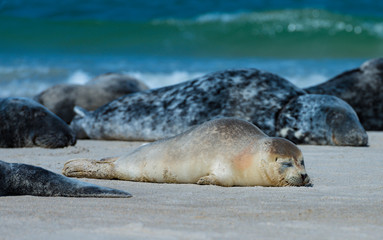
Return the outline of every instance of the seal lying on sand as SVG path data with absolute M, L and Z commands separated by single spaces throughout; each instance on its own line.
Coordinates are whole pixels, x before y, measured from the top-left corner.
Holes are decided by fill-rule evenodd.
M 254 69 L 247 69 L 243 70 L 229 70 L 206 75 L 197 79 L 166 87 L 130 94 L 115 100 L 93 112 L 89 113 L 79 108 L 74 109 L 80 115 L 75 117 L 71 125 L 80 138 L 87 137 L 95 139 L 142 140 L 150 141 L 173 136 L 203 122 L 222 117 L 236 117 L 254 123 L 268 135 L 285 137 L 297 143 L 362 146 L 367 144 L 367 135 L 352 108 L 345 102 L 332 96 L 320 95 L 310 95 L 279 76 Z M 335 119 L 329 119 L 335 115 L 339 117 Z M 329 101 L 333 104 L 325 104 Z
M 15 147 L 29 147 L 36 146 L 48 148 L 56 148 L 65 147 L 71 145 L 75 145 L 76 141 L 75 133 L 72 130 L 64 121 L 55 115 L 42 105 L 30 99 L 24 98 L 4 98 L 0 100 L 0 147 L 10 148 Z
M 309 93 L 327 94 L 336 96 L 344 100 L 354 108 L 363 126 L 367 130 L 383 130 L 383 58 L 379 58 L 370 60 L 362 64 L 360 68 L 347 71 L 321 84 L 305 89 Z
M 186 183 L 211 184 L 225 186 L 299 186 L 310 185 L 310 179 L 307 175 L 305 170 L 302 153 L 294 144 L 284 138 L 270 138 L 254 125 L 245 121 L 232 118 L 224 118 L 213 120 L 191 129 L 177 136 L 144 145 L 122 157 L 110 158 L 99 161 L 84 159 L 71 160 L 64 165 L 63 174 L 70 177 L 82 177 L 168 183 Z
M 66 177 L 52 172 L 42 168 L 30 165 L 14 163 L 8 163 L 0 160 L 0 196 L 15 195 L 31 195 L 38 196 L 61 197 L 132 197 L 129 193 L 122 191 L 75 180 Z
M 35 97 L 35 100 L 44 105 L 50 110 L 64 120 L 65 122 L 70 123 L 75 114 L 73 110 L 74 106 L 80 106 L 88 110 L 94 110 L 103 105 L 117 98 L 127 94 L 148 89 L 146 85 L 138 80 L 127 75 L 113 73 L 109 73 L 98 76 L 85 85 L 67 84 L 56 85 L 44 91 Z

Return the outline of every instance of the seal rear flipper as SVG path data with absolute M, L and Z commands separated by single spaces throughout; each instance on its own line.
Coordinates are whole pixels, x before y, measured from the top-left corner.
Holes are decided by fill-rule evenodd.
M 1 177 L 0 192 L 3 195 L 26 195 L 60 197 L 100 197 L 123 198 L 127 198 L 133 196 L 130 194 L 120 190 L 104 187 L 89 183 L 83 182 L 65 177 L 42 168 L 25 164 L 7 163 L 0 161 L 1 173 L 6 173 Z
M 81 107 L 77 106 L 75 106 L 73 110 L 75 113 L 76 114 L 71 123 L 70 126 L 75 133 L 76 133 L 76 137 L 79 139 L 89 139 L 89 137 L 85 130 L 83 125 L 84 123 L 84 119 L 88 116 L 90 116 L 90 113 L 88 111 Z
M 75 106 L 73 110 L 74 110 L 75 113 L 79 116 L 83 118 L 91 114 L 86 110 L 83 108 L 79 106 Z
M 111 158 L 100 160 L 101 161 L 87 159 L 83 159 L 76 159 L 70 160 L 64 164 L 62 172 L 65 176 L 71 177 L 86 178 L 111 179 L 116 179 L 114 168 L 114 162 L 118 158 Z

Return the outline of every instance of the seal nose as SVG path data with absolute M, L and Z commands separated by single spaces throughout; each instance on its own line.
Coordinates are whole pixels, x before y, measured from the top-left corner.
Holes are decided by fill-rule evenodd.
M 75 135 L 71 135 L 67 138 L 69 139 L 69 144 L 70 146 L 74 146 L 76 143 L 77 139 Z
M 309 176 L 305 173 L 303 174 L 301 174 L 302 182 L 305 182 L 305 179 Z
M 364 131 L 354 131 L 356 130 L 352 131 L 348 137 L 349 137 L 349 141 L 347 141 L 353 145 L 360 146 L 366 146 L 368 142 L 368 137 L 366 132 Z
M 362 133 L 358 140 L 359 141 L 359 145 L 362 146 L 367 146 L 368 144 L 368 136 L 366 132 L 364 130 L 363 135 Z
M 349 129 L 347 133 L 335 133 L 333 136 L 333 141 L 335 145 L 354 146 L 367 146 L 368 144 L 368 136 L 364 129 L 362 127 L 359 129 Z

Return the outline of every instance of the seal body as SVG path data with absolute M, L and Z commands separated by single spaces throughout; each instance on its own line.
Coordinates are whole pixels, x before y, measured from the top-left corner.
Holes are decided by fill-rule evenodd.
M 127 94 L 148 89 L 146 85 L 138 80 L 127 75 L 112 73 L 108 73 L 99 76 L 93 79 L 84 85 L 72 84 L 64 84 L 56 85 L 44 91 L 35 97 L 35 100 L 42 104 L 65 121 L 65 122 L 70 123 L 75 114 L 73 110 L 74 106 L 80 106 L 88 110 L 94 110 L 103 105 L 117 98 Z
M 376 59 L 373 59 L 366 62 L 359 68 L 348 71 L 334 77 L 326 82 L 305 89 L 308 93 L 326 94 L 336 96 L 342 99 L 351 105 L 356 112 L 363 126 L 367 130 L 383 130 L 383 58 Z
M 122 191 L 96 185 L 71 179 L 39 167 L 25 164 L 11 163 L 0 161 L 0 196 L 15 195 L 27 195 L 57 197 L 132 197 L 129 193 Z
M 310 184 L 310 180 L 305 170 L 302 153 L 294 144 L 284 138 L 270 138 L 254 125 L 245 121 L 233 118 L 223 118 L 210 121 L 176 136 L 144 145 L 124 156 L 97 161 L 84 159 L 72 160 L 64 165 L 63 174 L 70 177 L 84 177 L 141 181 L 169 183 L 186 183 L 211 184 L 225 186 L 301 186 Z
M 42 105 L 30 99 L 24 98 L 4 98 L 0 100 L 0 147 L 5 147 L 9 148 L 16 147 L 31 147 L 36 146 L 50 148 L 57 148 L 75 145 L 76 141 L 76 136 L 72 129 L 61 119 L 55 115 Z
M 291 114 L 287 111 L 283 111 L 284 107 L 299 97 L 308 94 L 279 76 L 254 69 L 244 69 L 240 70 L 228 70 L 214 73 L 186 82 L 171 86 L 130 94 L 115 100 L 93 112 L 89 112 L 76 108 L 78 114 L 70 125 L 78 134 L 80 138 L 88 137 L 92 139 L 143 140 L 150 141 L 172 136 L 204 122 L 222 117 L 236 117 L 253 123 L 270 136 L 282 136 L 281 129 L 276 126 L 281 116 Z M 313 121 L 308 118 L 301 118 L 308 121 L 303 124 L 318 128 L 329 129 L 327 122 L 315 119 L 317 115 L 328 115 L 318 107 L 319 112 L 313 112 L 310 105 L 306 105 L 301 111 L 313 117 Z M 344 117 L 344 120 L 355 126 L 356 131 L 360 134 L 361 139 L 367 135 L 357 119 Z M 365 145 L 367 140 L 352 142 L 333 141 L 330 137 L 324 144 L 339 145 Z M 323 144 L 322 135 L 316 136 L 317 131 L 311 131 L 310 142 L 306 142 L 303 137 L 301 143 Z M 347 113 L 350 109 L 345 102 L 338 104 L 337 109 L 341 107 Z M 290 128 L 296 132 L 300 132 L 299 124 Z M 305 99 L 311 99 L 310 94 Z M 356 113 L 351 111 L 351 115 Z

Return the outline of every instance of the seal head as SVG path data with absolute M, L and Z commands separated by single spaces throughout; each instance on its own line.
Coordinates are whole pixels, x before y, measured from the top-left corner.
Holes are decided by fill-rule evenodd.
M 366 130 L 376 130 L 380 131 L 383 130 L 383 58 L 379 58 L 375 59 L 372 59 L 362 64 L 360 68 L 353 69 L 342 73 L 325 82 L 305 89 L 305 91 L 314 94 L 326 94 L 338 97 L 350 104 L 357 114 L 361 123 Z
M 0 99 L 0 121 L 2 124 L 0 127 L 0 147 L 28 147 L 37 146 L 49 148 L 56 148 L 65 147 L 71 145 L 75 145 L 76 141 L 76 137 L 74 131 L 62 120 L 42 105 L 30 99 L 24 98 L 7 98 L 3 99 Z
M 356 114 L 352 107 L 342 100 L 333 96 L 311 94 L 300 96 L 290 101 L 280 113 L 277 124 L 277 135 L 281 137 L 285 137 L 298 144 L 305 143 L 311 144 L 326 145 L 353 146 L 366 146 L 368 143 L 368 137 L 366 132 L 360 123 Z
M 306 172 L 302 153 L 298 147 L 294 144 L 286 139 L 280 138 L 268 138 L 263 145 L 264 151 L 269 153 L 265 154 L 262 160 L 265 170 L 267 177 L 277 186 L 312 186 L 310 179 Z
M 372 59 L 363 63 L 360 68 L 364 73 L 371 74 L 380 74 L 380 76 L 383 76 L 383 58 L 375 58 L 377 59 Z
M 50 87 L 33 98 L 38 102 L 42 104 L 65 121 L 65 122 L 70 123 L 75 115 L 73 109 L 75 105 L 80 106 L 88 110 L 94 110 L 103 105 L 115 99 L 124 95 L 140 91 L 147 90 L 148 88 L 145 84 L 134 78 L 127 75 L 114 73 L 109 73 L 98 76 L 84 85 L 74 84 L 61 84 Z

